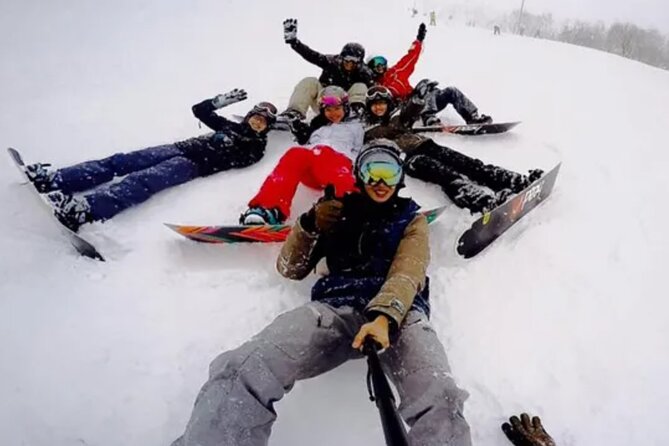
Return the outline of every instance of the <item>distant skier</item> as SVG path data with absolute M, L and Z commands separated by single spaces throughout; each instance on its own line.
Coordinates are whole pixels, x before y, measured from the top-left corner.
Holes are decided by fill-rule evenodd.
M 501 35 L 501 29 L 499 25 L 494 25 L 493 31 L 494 30 L 493 34 L 496 35 Z
M 307 111 L 310 106 L 318 112 L 317 98 L 324 87 L 334 85 L 341 87 L 348 93 L 352 115 L 364 110 L 364 99 L 367 88 L 373 84 L 372 73 L 364 64 L 365 51 L 363 46 L 357 43 L 347 43 L 338 55 L 325 55 L 313 50 L 301 42 L 297 37 L 297 19 L 286 19 L 283 24 L 284 28 L 284 41 L 307 61 L 323 69 L 319 78 L 309 77 L 302 79 L 296 86 L 289 100 L 288 108 L 280 114 L 279 120 L 287 122 L 296 118 L 305 119 Z
M 184 433 L 171 446 L 267 446 L 273 424 L 277 417 L 276 404 L 298 381 L 321 375 L 349 360 L 362 358 L 361 348 L 366 340 L 373 340 L 386 350 L 379 357 L 399 395 L 399 413 L 410 428 L 408 435 L 409 444 L 471 446 L 470 429 L 463 415 L 463 406 L 468 394 L 457 386 L 449 366 L 445 350 L 429 320 L 429 280 L 425 273 L 429 262 L 429 236 L 426 218 L 418 212 L 419 206 L 411 199 L 397 196 L 404 178 L 399 150 L 391 141 L 366 145 L 355 160 L 355 181 L 361 191 L 337 199 L 328 193 L 296 222 L 277 259 L 277 269 L 285 278 L 303 280 L 321 259 L 325 259 L 330 273 L 317 280 L 311 291 L 311 302 L 281 314 L 263 330 L 239 347 L 221 354 L 210 364 L 208 380 L 200 390 Z
M 143 202 L 156 193 L 185 182 L 226 170 L 246 167 L 259 161 L 264 155 L 269 127 L 276 119 L 277 108 L 269 102 L 262 102 L 254 106 L 246 115 L 242 123 L 233 122 L 216 114 L 215 110 L 246 99 L 248 94 L 243 90 L 235 89 L 229 92 L 204 101 L 191 107 L 194 115 L 214 131 L 214 133 L 172 143 L 125 153 L 118 153 L 103 159 L 85 162 L 56 170 L 49 170 L 50 164 L 39 163 L 27 166 L 27 174 L 37 189 L 48 197 L 55 209 L 56 215 L 64 225 L 75 231 L 84 223 L 108 220 L 125 209 Z M 123 177 L 120 181 L 100 186 L 111 181 L 116 177 Z M 95 189 L 82 195 L 73 194 Z
M 395 105 L 392 94 L 387 88 L 380 86 L 369 88 L 367 95 L 367 105 L 365 141 L 385 138 L 395 141 L 402 151 L 406 153 L 405 168 L 408 175 L 440 186 L 446 195 L 459 207 L 468 209 L 473 213 L 488 211 L 501 204 L 510 196 L 523 190 L 535 179 L 539 178 L 543 172 L 538 169 L 532 170 L 529 175 L 523 175 L 491 164 L 487 164 L 444 146 L 438 144 L 433 140 L 410 131 L 424 106 L 425 97 L 432 87 L 433 82 L 424 79 L 417 85 L 411 98 L 403 104 L 401 110 L 391 118 Z
M 430 17 L 430 26 L 436 26 L 436 13 L 435 11 L 431 11 L 429 15 Z
M 426 36 L 426 25 L 421 24 L 415 41 L 412 44 L 407 54 L 390 69 L 387 60 L 384 56 L 373 56 L 367 63 L 373 73 L 375 82 L 390 89 L 396 99 L 403 101 L 407 99 L 413 90 L 409 82 L 409 78 L 413 73 L 422 49 L 422 43 Z M 480 114 L 475 104 L 463 93 L 458 88 L 451 86 L 441 89 L 436 88 L 436 82 L 427 99 L 425 108 L 421 116 L 424 124 L 429 126 L 440 124 L 440 119 L 435 115 L 451 104 L 467 124 L 491 123 L 493 118 L 484 114 Z
M 339 86 L 329 86 L 324 89 L 318 101 L 320 112 L 308 125 L 296 118 L 291 121 L 291 129 L 295 135 L 299 146 L 292 147 L 285 152 L 272 172 L 268 175 L 256 196 L 248 204 L 249 208 L 240 217 L 240 224 L 281 224 L 289 217 L 292 201 L 298 185 L 302 183 L 309 187 L 322 190 L 329 184 L 333 184 L 338 197 L 355 190 L 352 160 L 363 144 L 364 131 L 360 122 L 347 120 L 350 113 L 349 95 Z

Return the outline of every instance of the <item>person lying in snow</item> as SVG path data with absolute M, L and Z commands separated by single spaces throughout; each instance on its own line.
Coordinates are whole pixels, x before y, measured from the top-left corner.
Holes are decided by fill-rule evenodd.
M 277 414 L 275 405 L 293 386 L 296 381 L 318 376 L 349 360 L 364 357 L 360 350 L 366 339 L 373 339 L 386 350 L 379 356 L 400 397 L 399 413 L 410 428 L 409 444 L 471 446 L 470 429 L 463 415 L 463 405 L 468 394 L 457 386 L 452 376 L 445 350 L 429 320 L 429 282 L 426 271 L 429 261 L 429 243 L 427 221 L 418 211 L 419 206 L 411 199 L 397 196 L 404 178 L 399 148 L 390 141 L 381 144 L 369 143 L 355 159 L 355 182 L 360 190 L 337 199 L 331 190 L 296 222 L 277 259 L 277 269 L 286 279 L 303 280 L 321 259 L 325 259 L 330 274 L 320 278 L 311 289 L 311 302 L 280 315 L 263 330 L 238 348 L 223 353 L 210 364 L 209 379 L 200 390 L 184 433 L 172 446 L 240 446 L 266 445 Z
M 83 223 L 108 220 L 125 209 L 143 202 L 160 191 L 194 179 L 230 169 L 246 167 L 259 161 L 264 155 L 270 125 L 275 122 L 277 110 L 270 102 L 262 102 L 254 106 L 246 115 L 242 123 L 233 122 L 216 114 L 215 110 L 246 99 L 248 94 L 243 90 L 235 89 L 225 94 L 221 94 L 192 106 L 193 114 L 214 131 L 214 133 L 172 143 L 125 153 L 118 153 L 104 159 L 89 161 L 56 170 L 49 169 L 50 164 L 38 163 L 27 166 L 27 174 L 40 193 L 45 193 L 55 209 L 56 216 L 66 226 L 76 232 Z M 109 184 L 115 177 L 125 177 L 120 181 Z M 97 188 L 80 196 L 73 194 Z
M 373 85 L 372 74 L 364 63 L 365 50 L 363 46 L 353 42 L 345 44 L 340 53 L 336 55 L 325 55 L 313 50 L 301 42 L 297 37 L 297 19 L 285 19 L 284 24 L 284 40 L 294 50 L 307 61 L 323 69 L 319 78 L 309 77 L 302 79 L 296 86 L 289 100 L 288 108 L 279 115 L 279 121 L 291 121 L 297 118 L 305 120 L 309 106 L 318 113 L 317 99 L 325 86 L 336 85 L 348 92 L 351 111 L 352 114 L 356 114 L 364 108 L 365 93 L 368 87 Z
M 373 74 L 375 83 L 388 88 L 392 93 L 395 99 L 402 102 L 409 99 L 413 91 L 409 79 L 413 73 L 422 49 L 422 43 L 426 35 L 426 26 L 421 22 L 416 39 L 412 44 L 407 54 L 389 69 L 388 62 L 384 56 L 378 55 L 370 58 L 367 63 Z M 483 114 L 479 114 L 478 109 L 474 103 L 458 89 L 452 86 L 441 89 L 436 88 L 436 82 L 426 98 L 425 106 L 421 114 L 424 125 L 436 125 L 441 123 L 440 119 L 435 115 L 451 104 L 467 124 L 492 123 L 492 117 Z
M 240 224 L 281 224 L 289 217 L 292 201 L 299 183 L 315 189 L 323 190 L 328 183 L 334 185 L 337 196 L 341 197 L 346 193 L 355 190 L 352 159 L 363 144 L 364 133 L 362 125 L 358 120 L 346 120 L 350 112 L 350 107 L 347 93 L 339 86 L 328 86 L 323 90 L 319 100 L 320 114 L 307 124 L 296 118 L 289 123 L 299 145 L 288 149 L 265 180 L 256 196 L 249 201 L 248 208 L 240 217 Z
M 533 181 L 541 176 L 543 171 L 537 169 L 530 171 L 529 175 L 523 175 L 470 157 L 444 146 L 439 145 L 434 140 L 412 132 L 411 128 L 424 107 L 425 98 L 434 83 L 424 79 L 416 87 L 411 97 L 402 104 L 400 112 L 391 118 L 396 103 L 389 89 L 382 86 L 376 86 L 369 89 L 366 96 L 366 112 L 364 120 L 366 128 L 365 141 L 385 138 L 395 141 L 407 156 L 404 162 L 406 173 L 411 176 L 440 186 L 446 195 L 459 207 L 468 209 L 473 213 L 488 211 L 501 204 L 510 196 L 523 190 Z

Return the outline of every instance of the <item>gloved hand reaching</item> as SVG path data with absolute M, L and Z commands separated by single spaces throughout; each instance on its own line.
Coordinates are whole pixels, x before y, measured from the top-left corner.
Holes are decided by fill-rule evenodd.
M 291 18 L 284 20 L 283 24 L 284 32 L 284 39 L 285 43 L 291 43 L 297 40 L 297 19 Z
M 423 23 L 421 23 L 419 27 L 416 39 L 421 42 L 423 42 L 425 38 L 426 34 L 426 25 Z
M 247 99 L 247 92 L 244 90 L 235 88 L 229 92 L 215 96 L 212 100 L 212 105 L 217 109 L 227 106 L 231 104 L 239 102 Z
M 422 79 L 414 88 L 413 95 L 418 98 L 422 99 L 426 98 L 428 94 L 436 89 L 439 81 L 434 81 L 427 79 Z

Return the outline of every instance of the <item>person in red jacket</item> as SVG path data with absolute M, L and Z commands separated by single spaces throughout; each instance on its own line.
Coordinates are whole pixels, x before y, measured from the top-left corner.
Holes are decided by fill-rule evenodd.
M 409 78 L 413 73 L 422 49 L 422 43 L 426 35 L 426 25 L 422 22 L 419 27 L 416 39 L 405 56 L 389 69 L 387 59 L 380 55 L 370 58 L 367 63 L 373 73 L 375 83 L 389 89 L 392 93 L 395 100 L 403 102 L 408 99 L 413 91 Z M 436 115 L 451 103 L 460 116 L 469 124 L 491 123 L 493 118 L 483 114 L 479 114 L 477 106 L 463 93 L 455 87 L 450 86 L 442 89 L 437 89 L 435 81 L 433 90 L 426 99 L 426 106 L 421 115 L 424 124 L 429 126 L 440 124 L 440 120 Z

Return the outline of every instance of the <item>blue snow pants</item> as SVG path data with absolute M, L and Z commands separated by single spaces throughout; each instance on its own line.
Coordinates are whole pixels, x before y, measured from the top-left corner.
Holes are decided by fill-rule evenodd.
M 197 164 L 186 158 L 174 144 L 168 144 L 126 153 L 119 153 L 100 160 L 89 161 L 60 169 L 55 173 L 54 182 L 62 192 L 68 194 L 85 191 L 94 188 L 98 188 L 84 195 L 90 206 L 91 217 L 95 220 L 105 220 L 130 207 L 145 201 L 153 195 L 167 188 L 184 183 L 199 176 Z M 120 176 L 125 176 L 122 180 L 109 185 L 98 187 Z

